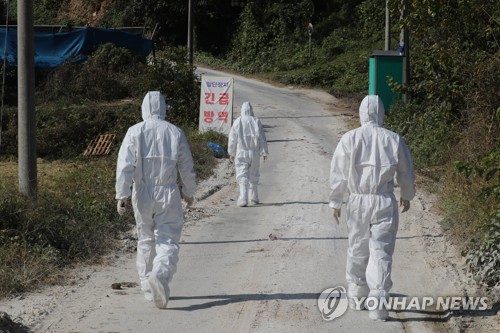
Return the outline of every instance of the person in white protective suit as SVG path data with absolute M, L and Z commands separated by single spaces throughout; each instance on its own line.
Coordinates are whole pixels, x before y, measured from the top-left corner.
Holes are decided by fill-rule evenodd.
M 239 183 L 240 193 L 237 202 L 238 206 L 243 207 L 248 205 L 248 200 L 255 204 L 259 204 L 258 190 L 260 159 L 262 155 L 264 162 L 267 158 L 268 152 L 267 142 L 261 121 L 254 115 L 252 105 L 248 102 L 244 102 L 241 107 L 241 114 L 234 122 L 230 131 L 228 141 L 228 151 L 230 158 L 235 164 L 237 182 Z
M 170 294 L 169 284 L 176 270 L 178 260 L 179 242 L 183 225 L 182 197 L 188 206 L 192 206 L 196 185 L 192 156 L 187 140 L 182 130 L 165 120 L 167 105 L 160 91 L 147 92 L 142 104 L 142 113 L 143 121 L 129 128 L 119 150 L 116 173 L 116 196 L 118 214 L 123 215 L 126 210 L 126 201 L 131 195 L 138 236 L 136 265 L 142 288 L 146 299 L 154 302 L 158 308 L 166 308 Z M 182 195 L 177 183 L 177 173 L 181 175 L 182 187 Z
M 379 97 L 374 94 L 364 97 L 359 109 L 361 126 L 344 134 L 336 147 L 331 163 L 330 182 L 331 189 L 329 206 L 333 209 L 334 220 L 339 223 L 341 206 L 347 197 L 348 246 L 346 276 L 348 286 L 347 295 L 351 309 L 361 310 L 363 306 L 356 306 L 362 298 L 372 297 L 378 300 L 378 305 L 383 304 L 383 297 L 387 302 L 392 284 L 391 276 L 392 260 L 398 226 L 398 203 L 393 192 L 395 176 L 400 187 L 400 204 L 404 213 L 410 208 L 410 202 L 415 194 L 415 179 L 411 155 L 403 139 L 397 134 L 383 128 L 384 106 Z M 385 321 L 389 315 L 384 306 L 368 311 L 371 319 Z

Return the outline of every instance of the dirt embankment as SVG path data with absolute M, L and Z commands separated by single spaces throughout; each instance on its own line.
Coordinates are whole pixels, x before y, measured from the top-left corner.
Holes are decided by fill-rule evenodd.
M 65 21 L 69 21 L 88 26 L 98 26 L 103 19 L 106 15 L 106 10 L 110 7 L 109 0 L 95 1 L 91 4 L 89 4 L 89 1 L 77 0 L 71 0 L 60 9 L 58 15 L 58 19 Z

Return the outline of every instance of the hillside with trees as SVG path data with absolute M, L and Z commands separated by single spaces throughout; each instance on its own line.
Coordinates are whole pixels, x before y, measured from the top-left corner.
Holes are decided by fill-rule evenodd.
M 388 112 L 386 126 L 403 136 L 411 149 L 418 172 L 426 181 L 427 189 L 439 194 L 443 216 L 442 226 L 451 241 L 461 246 L 474 279 L 487 287 L 499 286 L 500 280 L 500 8 L 495 0 L 412 1 L 388 0 L 392 25 L 391 44 L 397 50 L 401 29 L 409 29 L 410 75 L 408 85 L 393 84 L 394 91 L 407 95 L 406 101 L 394 104 Z M 276 0 L 192 0 L 193 10 L 195 63 L 263 77 L 280 83 L 321 88 L 337 97 L 359 100 L 368 90 L 368 59 L 374 50 L 384 49 L 385 0 L 302 0 L 298 1 Z M 53 140 L 67 140 L 73 130 L 50 127 L 50 120 L 56 113 L 49 110 L 65 108 L 77 109 L 75 104 L 96 110 L 103 107 L 98 103 L 138 97 L 151 88 L 159 88 L 166 92 L 177 91 L 170 102 L 176 106 L 174 120 L 186 128 L 193 128 L 196 123 L 197 81 L 186 59 L 186 39 L 188 27 L 188 1 L 116 0 L 41 0 L 35 2 L 35 23 L 39 25 L 114 27 L 138 26 L 145 28 L 145 34 L 153 38 L 157 52 L 152 66 L 111 47 L 101 49 L 88 63 L 65 66 L 37 77 L 41 155 L 45 144 L 53 148 Z M 2 158 L 9 159 L 14 155 L 15 138 L 14 111 L 7 112 L 2 122 Z M 7 70 L 7 100 L 15 95 L 15 75 Z M 11 24 L 15 24 L 16 1 L 10 1 L 9 11 L 5 6 L 1 13 L 4 18 L 8 11 Z M 81 140 L 67 143 L 65 147 L 75 145 L 81 150 Z M 0 214 L 4 216 L 9 207 L 0 203 Z M 311 48 L 309 42 L 308 23 L 312 23 Z M 110 114 L 125 106 L 112 105 Z M 104 129 L 100 128 L 89 134 L 94 135 Z

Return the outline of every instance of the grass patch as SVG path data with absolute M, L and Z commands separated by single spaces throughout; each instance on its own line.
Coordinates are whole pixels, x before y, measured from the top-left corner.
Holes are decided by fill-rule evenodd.
M 57 282 L 62 279 L 60 272 L 66 267 L 81 262 L 94 262 L 117 247 L 120 234 L 130 229 L 135 223 L 132 214 L 121 217 L 116 213 L 115 182 L 116 157 L 120 142 L 116 142 L 112 155 L 101 157 L 85 158 L 79 157 L 64 161 L 38 160 L 38 200 L 35 204 L 17 192 L 17 163 L 10 161 L 0 162 L 0 217 L 0 298 L 12 293 L 30 290 L 41 284 Z M 213 131 L 201 134 L 194 130 L 186 130 L 193 156 L 198 181 L 208 178 L 212 173 L 217 161 L 208 145 L 208 141 L 217 142 L 227 150 L 227 136 Z
M 227 145 L 228 139 L 226 135 L 217 132 L 211 131 L 204 133 L 200 133 L 196 130 L 190 129 L 186 134 L 190 143 L 190 148 L 193 156 L 195 172 L 197 176 L 197 180 L 200 181 L 208 178 L 213 174 L 213 170 L 217 164 L 217 160 L 214 156 L 214 152 L 207 146 L 208 142 L 213 142 L 222 146 L 227 156 Z
M 82 261 L 95 260 L 112 248 L 118 235 L 129 228 L 132 222 L 129 218 L 120 218 L 115 211 L 114 190 L 114 173 L 115 163 L 112 157 L 83 160 L 76 162 L 39 163 L 39 186 L 38 201 L 33 203 L 25 197 L 17 193 L 17 185 L 12 176 L 15 163 L 9 162 L 1 164 L 2 170 L 11 170 L 0 177 L 0 214 L 3 218 L 0 222 L 0 269 L 1 273 L 0 296 L 5 296 L 10 293 L 28 290 L 42 283 L 53 280 L 65 266 Z

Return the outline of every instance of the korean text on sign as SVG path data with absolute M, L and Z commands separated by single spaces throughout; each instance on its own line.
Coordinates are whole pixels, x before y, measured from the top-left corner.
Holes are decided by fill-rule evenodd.
M 202 76 L 200 103 L 200 114 L 199 127 L 201 132 L 212 130 L 228 134 L 232 123 L 233 86 L 233 78 L 229 77 L 207 76 Z

